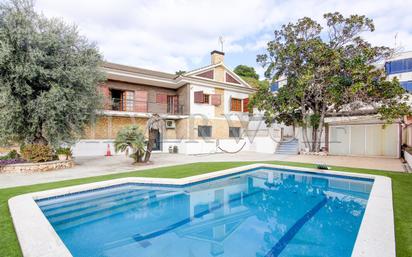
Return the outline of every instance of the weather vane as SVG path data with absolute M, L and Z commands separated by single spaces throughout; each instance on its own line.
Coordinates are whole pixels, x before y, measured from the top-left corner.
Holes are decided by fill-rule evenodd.
M 219 41 L 221 47 L 221 51 L 223 52 L 223 48 L 224 42 L 223 36 L 219 36 L 218 42 Z

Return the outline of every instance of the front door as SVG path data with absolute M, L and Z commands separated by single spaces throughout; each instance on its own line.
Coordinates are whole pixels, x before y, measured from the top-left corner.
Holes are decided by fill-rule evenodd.
M 155 130 L 155 142 L 152 150 L 155 151 L 160 151 L 161 149 L 161 139 L 159 130 Z

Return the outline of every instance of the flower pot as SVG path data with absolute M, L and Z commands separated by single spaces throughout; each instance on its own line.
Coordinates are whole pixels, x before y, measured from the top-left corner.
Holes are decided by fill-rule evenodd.
M 67 155 L 63 154 L 59 154 L 58 157 L 58 158 L 60 161 L 64 161 L 67 160 Z

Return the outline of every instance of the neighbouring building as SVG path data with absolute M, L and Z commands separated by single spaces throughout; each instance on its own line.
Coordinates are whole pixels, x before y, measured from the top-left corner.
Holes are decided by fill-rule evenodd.
M 252 143 L 244 137 L 249 122 L 249 110 L 248 106 L 249 96 L 256 91 L 225 65 L 223 52 L 212 51 L 210 65 L 178 75 L 105 62 L 102 68 L 107 76 L 107 81 L 100 86 L 105 98 L 104 107 L 95 123 L 87 129 L 84 139 L 77 143 L 73 149 L 75 155 L 104 155 L 108 144 L 113 152 L 113 142 L 118 131 L 126 125 L 137 124 L 145 129 L 150 116 L 155 113 L 164 118 L 165 122 L 165 128 L 158 131 L 155 150 L 159 151 L 168 152 L 170 147 L 177 147 L 180 153 L 193 154 L 211 153 L 224 150 L 230 151 L 249 150 L 268 152 L 275 152 L 276 142 L 268 142 L 267 135 L 259 135 Z
M 366 109 L 355 114 L 350 114 L 340 113 L 326 118 L 323 134 L 322 146 L 325 151 L 330 155 L 360 156 L 377 157 L 388 157 L 399 158 L 401 153 L 401 144 L 406 144 L 412 147 L 412 117 L 405 117 L 404 121 L 399 120 L 391 124 L 385 124 L 385 122 L 379 119 L 377 113 Z M 404 88 L 410 93 L 412 89 L 412 52 L 408 52 L 397 55 L 395 58 L 390 59 L 385 62 L 385 69 L 389 80 L 396 76 Z M 295 136 L 299 139 L 296 151 L 303 152 L 308 151 L 304 144 L 301 130 L 297 128 Z M 282 78 L 271 85 L 270 92 L 275 93 L 281 87 L 286 84 L 286 79 Z M 282 144 L 293 144 L 288 142 Z
M 403 52 L 396 55 L 385 63 L 385 70 L 387 74 L 389 79 L 396 77 L 399 81 L 402 87 L 410 93 L 412 90 L 412 50 L 407 52 Z M 405 144 L 410 147 L 412 146 L 412 117 L 404 117 L 402 128 L 402 144 Z

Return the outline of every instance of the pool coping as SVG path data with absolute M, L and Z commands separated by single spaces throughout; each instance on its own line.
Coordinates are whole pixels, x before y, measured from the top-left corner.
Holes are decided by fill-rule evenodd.
M 252 169 L 265 167 L 308 172 L 327 175 L 326 174 L 358 178 L 374 179 L 374 181 L 362 222 L 357 237 L 351 257 L 381 256 L 392 257 L 396 257 L 393 207 L 391 179 L 385 176 L 325 170 L 259 163 L 213 172 L 178 179 L 160 178 L 130 177 L 110 180 L 73 186 L 30 193 L 12 197 L 8 202 L 11 215 L 16 233 L 19 241 L 23 256 L 28 257 L 50 257 L 54 256 L 65 257 L 73 257 L 45 216 L 34 200 L 38 199 L 50 197 L 127 183 L 159 184 L 164 185 L 177 185 L 181 186 L 206 180 L 233 174 Z

